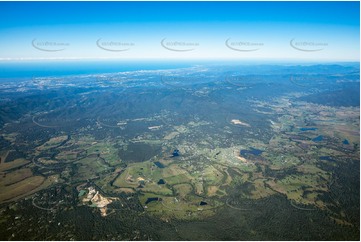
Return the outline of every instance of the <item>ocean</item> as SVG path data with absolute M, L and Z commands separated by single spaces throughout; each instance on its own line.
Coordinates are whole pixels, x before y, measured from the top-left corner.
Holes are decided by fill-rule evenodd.
M 95 61 L 87 60 L 71 60 L 61 61 L 47 60 L 45 61 L 4 61 L 0 62 L 0 79 L 24 78 L 41 77 L 60 76 L 85 75 L 111 73 L 142 70 L 155 70 L 164 69 L 185 68 L 190 67 L 195 65 L 195 63 L 178 61 L 119 61 L 99 60 Z

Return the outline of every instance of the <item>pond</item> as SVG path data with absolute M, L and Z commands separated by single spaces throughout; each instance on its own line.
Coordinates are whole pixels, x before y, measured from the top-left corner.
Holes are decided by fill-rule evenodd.
M 317 137 L 312 139 L 312 141 L 317 142 L 319 142 L 323 140 L 323 136 L 321 135 L 317 136 Z
M 146 204 L 147 204 L 154 201 L 158 201 L 160 199 L 157 197 L 151 197 L 147 199 L 145 203 Z
M 155 165 L 159 168 L 165 168 L 165 166 L 161 163 L 157 161 L 158 162 L 154 162 Z
M 319 159 L 322 160 L 330 161 L 334 161 L 334 159 L 332 157 L 328 156 L 320 156 Z
M 173 157 L 179 156 L 179 150 L 177 149 L 175 149 L 172 154 Z
M 250 147 L 250 150 L 241 150 L 240 153 L 241 156 L 244 156 L 249 154 L 257 156 L 261 155 L 263 151 L 261 150 Z
M 162 185 L 160 184 L 165 184 L 165 181 L 162 179 L 160 179 L 157 184 Z
M 316 128 L 301 128 L 298 130 L 303 131 L 314 131 L 318 129 Z

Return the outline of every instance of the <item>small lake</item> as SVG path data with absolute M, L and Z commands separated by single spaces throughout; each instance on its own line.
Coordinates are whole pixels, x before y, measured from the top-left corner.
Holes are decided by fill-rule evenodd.
M 161 185 L 166 183 L 165 182 L 163 179 L 162 179 L 160 179 L 157 184 Z
M 159 168 L 165 168 L 165 166 L 161 163 L 157 161 L 158 162 L 154 162 L 155 165 Z
M 263 151 L 261 150 L 250 147 L 250 149 L 248 150 L 241 150 L 240 153 L 241 156 L 244 156 L 249 154 L 257 156 L 261 155 Z
M 303 131 L 314 131 L 318 129 L 316 128 L 301 128 L 298 130 Z
M 321 134 L 320 136 L 316 136 L 318 137 L 312 139 L 312 141 L 317 142 L 319 142 L 323 140 L 323 136 Z
M 158 201 L 160 199 L 157 197 L 151 197 L 147 199 L 145 203 L 146 204 L 147 204 L 154 201 Z
M 172 154 L 172 157 L 176 157 L 179 156 L 179 150 L 177 149 L 175 149 Z
M 201 206 L 207 205 L 207 202 L 201 201 L 200 203 L 200 207 Z
M 349 145 L 349 142 L 346 138 L 342 143 L 346 145 Z
M 334 159 L 332 157 L 328 156 L 320 156 L 319 159 L 322 160 L 330 161 L 334 161 Z

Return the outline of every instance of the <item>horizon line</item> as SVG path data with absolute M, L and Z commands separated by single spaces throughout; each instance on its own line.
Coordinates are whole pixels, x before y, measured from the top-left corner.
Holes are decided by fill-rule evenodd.
M 0 58 L 0 62 L 14 62 L 19 61 L 30 62 L 35 61 L 33 62 L 40 61 L 141 61 L 145 62 L 150 61 L 172 61 L 187 62 L 202 61 L 206 62 L 235 61 L 252 61 L 250 62 L 259 61 L 280 61 L 303 62 L 355 62 L 360 63 L 360 59 L 312 59 L 307 58 L 303 59 L 297 58 L 240 58 L 216 58 L 218 57 L 212 58 L 134 58 L 100 57 L 50 57 L 48 58 Z

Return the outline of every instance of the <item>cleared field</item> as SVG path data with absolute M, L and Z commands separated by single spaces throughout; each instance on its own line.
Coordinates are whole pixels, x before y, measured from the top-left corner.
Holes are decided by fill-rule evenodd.
M 5 163 L 1 163 L 0 166 L 0 172 L 6 171 L 11 169 L 16 168 L 20 166 L 26 165 L 27 164 L 31 162 L 29 160 L 21 159 L 16 159 L 16 160 L 9 162 Z
M 299 164 L 300 163 L 300 159 L 296 157 L 292 154 L 288 154 L 279 152 L 277 149 L 273 149 L 276 151 L 274 153 L 270 152 L 265 152 L 264 157 L 271 161 L 272 162 L 269 166 L 270 169 L 275 170 L 280 170 L 295 166 Z
M 192 180 L 192 176 L 185 170 L 181 168 L 176 165 L 172 165 L 163 169 L 163 177 L 167 180 L 168 184 L 173 185 L 183 183 L 187 183 L 191 181 Z
M 130 193 L 135 193 L 135 190 L 134 190 L 130 188 L 118 188 L 113 191 L 121 193 L 122 192 L 129 194 Z
M 173 185 L 178 184 L 190 182 L 191 178 L 190 178 L 189 174 L 180 174 L 180 175 L 169 177 L 167 179 L 169 185 Z
M 195 190 L 195 194 L 200 195 L 204 194 L 204 190 L 203 183 L 201 182 L 195 182 L 194 185 Z
M 307 174 L 316 174 L 323 177 L 325 179 L 329 179 L 330 175 L 326 172 L 317 167 L 316 165 L 312 164 L 304 164 L 302 165 L 297 167 L 297 171 Z
M 172 195 L 173 193 L 173 191 L 169 189 L 164 185 L 158 185 L 157 183 L 153 182 L 148 182 L 150 183 L 145 183 L 144 188 L 141 188 L 141 190 L 145 192 L 149 192 L 162 195 Z
M 206 183 L 210 185 L 221 185 L 223 180 L 224 176 L 221 172 L 212 166 L 209 166 L 205 168 L 203 178 L 205 182 Z
M 45 165 L 52 165 L 60 163 L 59 161 L 50 159 L 51 160 L 43 158 L 39 158 L 38 160 L 37 158 L 37 162 L 42 164 Z
M 121 161 L 118 155 L 118 150 L 114 148 L 114 146 L 110 143 L 100 142 L 90 146 L 87 150 L 88 154 L 100 154 L 100 155 L 109 165 L 114 166 L 118 165 L 122 162 Z
M 179 196 L 180 198 L 184 198 L 191 192 L 192 192 L 193 189 L 191 185 L 189 184 L 177 184 L 179 185 L 174 185 L 173 187 L 178 197 Z
M 223 176 L 223 181 L 225 186 L 230 185 L 233 179 L 232 180 L 231 174 L 230 176 L 228 169 L 230 169 L 226 166 L 224 166 L 217 164 L 215 164 L 214 167 L 220 171 L 223 171 L 225 176 L 224 178 Z
M 102 162 L 99 157 L 95 156 L 89 156 L 76 162 L 75 163 L 80 165 L 78 169 L 78 178 L 82 180 L 91 178 L 102 172 L 106 171 L 110 169 L 110 167 L 102 163 Z
M 113 185 L 117 187 L 123 187 L 134 188 L 138 187 L 140 181 L 151 178 L 154 178 L 154 181 L 157 181 L 158 177 L 157 176 L 153 176 L 153 174 L 157 174 L 156 170 L 150 162 L 143 162 L 139 163 L 135 163 L 129 164 L 125 171 L 114 181 Z
M 207 187 L 207 195 L 211 197 L 211 196 L 215 196 L 217 192 L 219 189 L 219 187 L 217 186 L 211 186 Z
M 187 171 L 179 167 L 179 166 L 175 164 L 173 165 L 172 165 L 163 169 L 163 175 L 165 178 L 179 175 L 184 174 L 188 173 L 187 172 Z
M 55 147 L 59 145 L 66 140 L 67 140 L 68 136 L 66 135 L 62 135 L 64 136 L 60 136 L 52 138 L 48 141 L 46 142 L 42 145 L 36 148 L 37 151 L 42 151 L 50 149 Z
M 0 177 L 0 187 L 7 186 L 18 182 L 32 176 L 32 172 L 29 168 L 25 168 L 23 169 L 17 170 L 10 173 L 7 173 Z
M 320 176 L 313 174 L 306 174 L 302 176 L 288 176 L 281 180 L 275 181 L 270 180 L 266 182 L 273 190 L 286 195 L 288 199 L 293 200 L 299 203 L 304 204 L 317 204 L 317 198 L 321 191 L 328 192 L 327 184 L 327 180 L 323 178 L 321 180 L 322 172 Z
M 197 219 L 200 217 L 205 217 L 209 216 L 214 215 L 214 210 L 211 209 L 211 207 L 201 206 L 198 204 L 202 201 L 201 198 L 193 197 L 191 198 L 191 202 L 181 199 L 174 197 L 161 197 L 157 196 L 161 199 L 158 201 L 151 202 L 146 205 L 147 206 L 146 211 L 151 213 L 157 216 L 166 221 L 173 218 L 189 220 L 192 219 Z M 154 197 L 157 195 L 151 194 L 144 194 L 141 199 L 142 204 L 144 204 L 148 197 Z
M 0 151 L 0 165 L 5 162 L 6 159 L 10 151 L 8 150 L 3 150 L 5 151 Z
M 101 164 L 98 164 L 96 158 L 92 159 L 90 158 L 86 158 L 79 164 L 78 169 L 77 176 L 73 178 L 75 178 L 75 180 L 84 180 L 91 179 L 98 176 L 100 172 L 106 170 L 106 167 L 101 166 Z
M 270 196 L 274 194 L 275 194 L 275 192 L 269 188 L 265 186 L 264 181 L 267 179 L 257 179 L 253 181 L 253 184 L 255 188 L 256 189 L 251 192 L 252 195 L 251 196 L 252 199 L 258 199 Z
M 44 182 L 45 178 L 41 176 L 33 176 L 11 185 L 7 186 L 3 186 L 0 191 L 0 202 L 3 202 L 11 199 L 17 197 L 27 194 L 38 187 Z
M 64 152 L 60 152 L 58 155 L 57 154 L 55 158 L 59 160 L 63 160 L 70 161 L 75 160 L 77 158 L 78 152 L 68 151 L 62 151 Z

